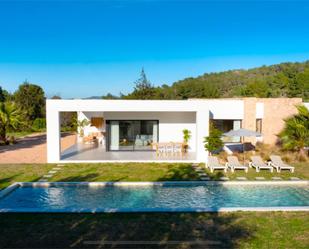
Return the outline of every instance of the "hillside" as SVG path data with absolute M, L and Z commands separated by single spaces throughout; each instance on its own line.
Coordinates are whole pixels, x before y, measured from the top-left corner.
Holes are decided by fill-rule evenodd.
M 309 98 L 309 61 L 301 63 L 284 63 L 268 66 L 264 66 L 247 70 L 233 70 L 216 73 L 209 73 L 193 78 L 188 78 L 175 82 L 171 86 L 165 85 L 158 87 L 149 87 L 146 90 L 144 84 L 142 89 L 137 86 L 132 93 L 122 97 L 124 98 L 135 99 L 145 98 L 150 99 L 176 99 L 199 98 L 210 98 L 233 97 L 249 96 L 264 97 L 301 97 L 307 101 Z

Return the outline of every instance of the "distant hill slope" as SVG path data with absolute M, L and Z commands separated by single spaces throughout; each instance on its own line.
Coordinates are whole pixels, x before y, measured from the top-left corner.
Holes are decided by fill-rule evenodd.
M 264 66 L 247 70 L 240 69 L 216 73 L 209 73 L 196 77 L 188 78 L 175 82 L 171 86 L 165 85 L 158 87 L 152 87 L 149 85 L 148 89 L 136 87 L 133 92 L 127 95 L 122 95 L 121 98 L 134 99 L 177 99 L 200 98 L 214 98 L 251 96 L 260 97 L 301 97 L 305 100 L 309 100 L 309 61 L 301 63 L 284 63 L 268 66 Z M 114 98 L 115 96 L 108 94 L 102 98 Z
M 285 63 L 269 66 L 264 66 L 247 70 L 233 70 L 217 73 L 210 73 L 194 78 L 189 78 L 176 82 L 170 88 L 162 87 L 160 89 L 168 89 L 171 97 L 176 98 L 212 97 L 226 97 L 245 96 L 268 97 L 302 97 L 308 100 L 309 96 L 309 61 L 302 63 Z

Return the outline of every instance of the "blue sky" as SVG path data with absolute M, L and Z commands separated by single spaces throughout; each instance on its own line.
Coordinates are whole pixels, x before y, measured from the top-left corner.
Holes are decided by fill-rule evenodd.
M 186 77 L 195 76 L 208 72 L 219 71 L 230 69 L 246 68 L 288 61 L 303 61 L 309 59 L 309 1 L 276 0 L 266 1 L 240 0 L 236 1 L 178 0 L 126 0 L 120 1 L 78 0 L 53 1 L 35 0 L 0 0 L 0 85 L 12 92 L 26 79 L 43 87 L 47 95 L 59 94 L 65 98 L 101 95 L 110 92 L 114 94 L 121 92 L 126 93 L 132 90 L 134 81 L 139 77 L 140 70 L 143 66 L 151 82 L 156 85 L 169 84 Z

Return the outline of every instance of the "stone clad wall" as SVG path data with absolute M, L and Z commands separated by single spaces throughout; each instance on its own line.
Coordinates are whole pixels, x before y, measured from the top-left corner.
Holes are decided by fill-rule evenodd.
M 242 128 L 248 129 L 254 131 L 256 130 L 256 107 L 257 99 L 255 98 L 244 98 L 244 117 L 242 121 Z M 244 137 L 244 142 L 250 142 L 255 144 L 256 140 L 254 137 L 246 137 L 245 139 Z
M 262 126 L 263 142 L 267 144 L 275 144 L 277 140 L 277 134 L 283 129 L 284 125 L 284 119 L 285 119 L 297 113 L 296 105 L 302 104 L 302 98 L 244 98 L 244 118 L 242 127 L 248 129 L 256 131 L 256 103 L 264 103 L 264 115 L 262 121 Z M 254 138 L 246 138 L 245 141 L 254 143 L 257 140 Z

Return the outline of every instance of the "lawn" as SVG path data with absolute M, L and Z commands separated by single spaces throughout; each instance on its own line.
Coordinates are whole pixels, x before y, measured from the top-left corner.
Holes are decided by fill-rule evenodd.
M 22 181 L 26 182 L 37 181 L 53 167 L 53 165 L 43 164 L 10 164 L 0 164 L 0 189 L 4 188 L 15 182 L 19 182 Z
M 156 163 L 107 163 L 105 164 L 69 164 L 65 166 L 63 170 L 54 176 L 51 180 L 54 181 L 161 181 L 184 180 L 197 180 L 199 175 L 192 169 L 191 164 L 164 163 L 160 164 Z
M 49 181 L 175 181 L 198 180 L 198 176 L 191 166 L 191 164 L 163 163 L 108 163 L 104 164 L 68 164 L 52 178 Z M 55 166 L 51 164 L 0 164 L 0 189 L 6 187 L 14 182 L 21 181 L 36 181 Z M 253 180 L 257 176 L 262 176 L 269 180 L 274 176 L 280 176 L 284 179 L 288 179 L 292 176 L 298 177 L 302 179 L 309 179 L 309 167 L 308 163 L 298 163 L 293 165 L 295 166 L 295 173 L 291 174 L 288 170 L 281 173 L 271 173 L 268 171 L 263 171 L 256 173 L 254 169 L 249 169 L 248 174 L 241 170 L 234 173 L 229 172 L 225 174 L 223 171 L 216 171 L 212 174 L 207 170 L 204 171 L 213 179 L 217 179 L 222 176 L 227 176 L 232 180 L 239 176 L 245 176 L 249 180 Z
M 295 213 L 279 212 L 258 213 L 250 212 L 237 212 L 235 213 L 203 213 L 199 214 L 181 213 L 117 214 L 0 214 L 0 227 L 3 228 L 0 234 L 0 247 L 19 248 L 309 248 L 309 214 L 302 212 Z M 138 245 L 130 245 L 130 243 Z
M 161 163 L 162 164 L 152 163 L 118 163 L 116 164 L 69 164 L 65 166 L 65 169 L 54 176 L 50 181 L 157 181 L 190 180 L 197 180 L 198 176 L 191 166 L 191 164 Z M 222 171 L 217 171 L 211 173 L 206 168 L 205 171 L 211 178 L 215 180 L 222 176 L 227 176 L 232 180 L 240 176 L 245 176 L 249 180 L 255 180 L 255 177 L 262 176 L 271 181 L 271 177 L 278 176 L 282 177 L 282 179 L 288 179 L 293 176 L 303 179 L 309 179 L 309 167 L 308 163 L 299 163 L 295 164 L 295 173 L 291 173 L 288 171 L 282 171 L 281 173 L 271 172 L 264 170 L 258 173 L 253 169 L 249 169 L 248 173 L 239 170 L 232 174 L 229 170 L 226 174 Z

